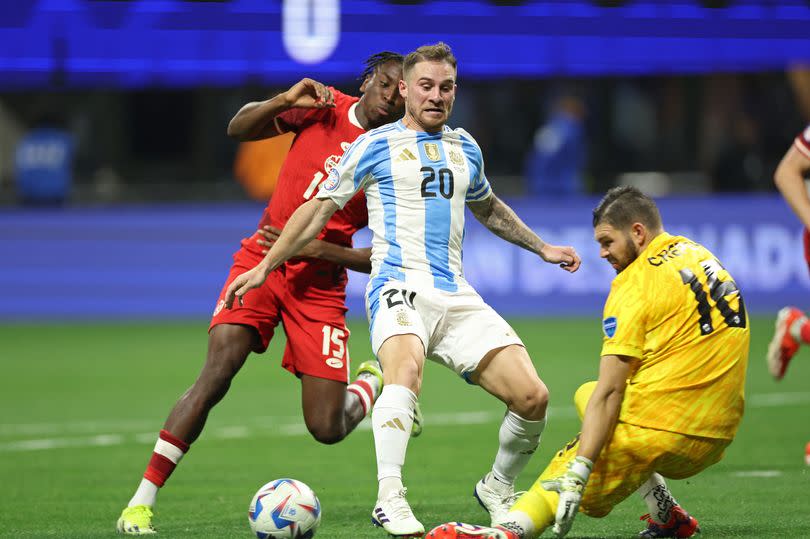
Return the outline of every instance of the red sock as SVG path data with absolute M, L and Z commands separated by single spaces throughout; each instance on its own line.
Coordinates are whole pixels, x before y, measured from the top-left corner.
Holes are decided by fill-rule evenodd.
M 802 342 L 806 344 L 810 344 L 810 320 L 806 320 L 800 327 L 799 334 Z
M 189 450 L 189 444 L 181 440 L 165 430 L 161 430 L 154 450 L 146 470 L 144 474 L 144 478 L 161 488 L 168 479 L 183 456 Z
M 372 387 L 368 382 L 358 379 L 347 387 L 347 391 L 351 392 L 358 396 L 365 415 L 367 415 L 373 404 L 376 398 L 376 396 Z

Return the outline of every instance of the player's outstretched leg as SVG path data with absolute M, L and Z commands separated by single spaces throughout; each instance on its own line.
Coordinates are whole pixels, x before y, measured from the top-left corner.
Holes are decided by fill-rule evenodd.
M 810 342 L 810 323 L 802 311 L 794 307 L 785 307 L 779 311 L 775 324 L 775 331 L 768 347 L 766 359 L 769 371 L 776 380 L 782 379 L 793 356 L 797 353 L 802 342 Z
M 160 433 L 143 477 L 135 493 L 117 521 L 117 532 L 131 535 L 141 535 L 157 533 L 152 524 L 153 511 L 158 491 L 169 478 L 191 445 L 202 432 L 209 412 L 226 394 L 232 380 L 244 363 L 247 357 L 257 344 L 258 337 L 253 328 L 232 324 L 222 324 L 214 327 L 210 332 L 206 362 L 199 376 L 193 385 L 176 403 Z
M 545 418 L 549 392 L 538 376 L 525 349 L 521 346 L 511 345 L 495 351 L 491 358 L 482 360 L 483 367 L 474 381 L 507 404 L 508 408 L 499 431 L 499 447 L 491 470 L 475 485 L 473 493 L 479 504 L 489 512 L 492 525 L 500 524 L 517 498 L 514 489 L 514 482 L 537 448 L 546 423 Z
M 457 522 L 449 522 L 438 526 L 428 532 L 425 538 L 432 539 L 522 539 L 518 534 L 509 530 L 499 527 L 485 527 Z

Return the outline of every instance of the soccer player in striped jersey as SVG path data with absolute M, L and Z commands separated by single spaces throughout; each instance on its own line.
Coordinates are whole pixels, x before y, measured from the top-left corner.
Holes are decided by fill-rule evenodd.
M 134 535 L 153 534 L 152 518 L 158 492 L 203 429 L 210 410 L 225 396 L 233 380 L 251 353 L 264 353 L 277 325 L 283 322 L 287 341 L 281 365 L 301 379 L 303 420 L 314 439 L 329 444 L 343 440 L 367 414 L 381 390 L 382 377 L 376 360 L 361 364 L 357 378 L 348 386 L 350 363 L 345 315 L 346 268 L 369 272 L 370 250 L 352 248 L 352 235 L 367 224 L 368 216 L 362 193 L 350 201 L 326 224 L 324 231 L 249 298 L 241 308 L 225 310 L 222 296 L 231 280 L 263 259 L 264 231 L 282 228 L 291 214 L 314 194 L 351 142 L 365 132 L 400 117 L 404 106 L 397 87 L 401 76 L 402 55 L 385 51 L 368 58 L 362 77 L 361 98 L 349 96 L 311 79 L 303 79 L 287 91 L 264 101 L 245 104 L 229 123 L 228 134 L 242 140 L 257 140 L 292 131 L 296 135 L 280 172 L 277 188 L 258 225 L 259 231 L 241 242 L 210 323 L 207 359 L 198 378 L 171 410 L 157 441 L 142 480 L 117 523 L 118 532 Z
M 468 382 L 479 386 L 505 403 L 507 409 L 499 433 L 499 444 L 492 468 L 475 486 L 475 495 L 495 521 L 503 516 L 514 500 L 514 481 L 537 447 L 545 422 L 548 394 L 522 342 L 505 320 L 486 304 L 464 278 L 461 261 L 465 208 L 497 235 L 538 255 L 541 259 L 573 273 L 581 264 L 575 249 L 546 244 L 493 193 L 486 176 L 480 147 L 465 130 L 446 127 L 456 93 L 456 61 L 448 45 L 440 43 L 421 47 L 405 57 L 400 91 L 407 105 L 404 119 L 361 136 L 348 150 L 314 199 L 298 209 L 260 266 L 233 281 L 226 300 L 232 301 L 265 280 L 268 274 L 314 236 L 332 214 L 361 190 L 365 190 L 372 236 L 372 270 L 367 290 L 367 306 L 373 350 L 382 364 L 385 385 L 372 414 L 379 483 L 377 501 L 372 512 L 372 521 L 396 537 L 422 536 L 425 527 L 414 516 L 405 497 L 402 475 L 414 408 L 420 389 L 426 356 L 451 369 Z
M 598 381 L 584 384 L 575 394 L 575 405 L 583 421 L 581 433 L 557 453 L 529 491 L 520 497 L 496 529 L 456 523 L 443 524 L 427 534 L 430 539 L 532 539 L 551 526 L 559 538 L 569 531 L 578 510 L 592 517 L 604 517 L 620 502 L 637 490 L 651 509 L 640 537 L 691 537 L 698 529 L 697 521 L 675 501 L 662 478 L 685 479 L 719 461 L 735 435 L 743 414 L 745 380 L 750 336 L 745 308 L 738 287 L 721 263 L 704 247 L 684 237 L 666 234 L 655 202 L 634 187 L 611 188 L 593 212 L 594 237 L 600 246 L 600 254 L 617 272 L 604 308 L 603 329 L 604 333 Z

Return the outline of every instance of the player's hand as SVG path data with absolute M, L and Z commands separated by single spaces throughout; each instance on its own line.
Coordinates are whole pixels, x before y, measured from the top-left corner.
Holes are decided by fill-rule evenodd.
M 330 89 L 320 82 L 308 78 L 304 78 L 289 89 L 284 95 L 287 103 L 290 108 L 333 108 L 335 105 L 334 97 Z
M 581 263 L 581 260 L 575 249 L 571 246 L 558 246 L 545 244 L 540 253 L 541 258 L 547 262 L 557 264 L 563 269 L 571 273 L 577 271 Z
M 268 272 L 262 264 L 260 264 L 250 270 L 236 277 L 227 288 L 225 296 L 225 308 L 231 309 L 235 300 L 238 300 L 240 307 L 242 304 L 242 299 L 245 293 L 254 288 L 261 286 L 267 278 Z
M 280 229 L 267 225 L 256 231 L 263 238 L 257 240 L 257 244 L 267 248 L 262 250 L 262 254 L 266 255 L 278 239 L 281 233 Z M 305 257 L 308 258 L 320 258 L 322 240 L 314 239 L 297 252 L 295 256 L 297 258 Z
M 592 462 L 585 457 L 577 456 L 569 463 L 567 471 L 561 476 L 555 479 L 542 481 L 542 487 L 546 490 L 560 493 L 553 530 L 558 538 L 564 537 L 572 526 L 580 505 L 583 493 L 593 466 Z

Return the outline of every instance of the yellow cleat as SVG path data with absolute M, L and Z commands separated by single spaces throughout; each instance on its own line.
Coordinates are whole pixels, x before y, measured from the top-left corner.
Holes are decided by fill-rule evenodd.
M 411 432 L 411 437 L 418 437 L 422 433 L 424 420 L 422 415 L 421 408 L 418 402 L 415 405 L 413 412 L 413 422 Z
M 356 376 L 359 377 L 362 375 L 368 375 L 372 376 L 378 380 L 379 384 L 379 388 L 382 388 L 384 384 L 383 376 L 380 364 L 377 360 L 369 360 L 360 364 L 358 368 Z
M 117 529 L 118 533 L 130 535 L 144 535 L 157 533 L 151 523 L 153 515 L 151 507 L 144 505 L 138 505 L 125 508 L 117 522 Z

